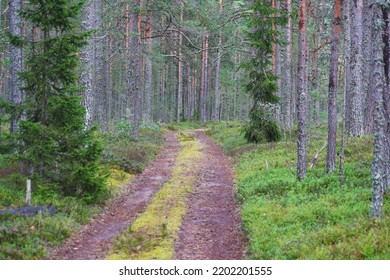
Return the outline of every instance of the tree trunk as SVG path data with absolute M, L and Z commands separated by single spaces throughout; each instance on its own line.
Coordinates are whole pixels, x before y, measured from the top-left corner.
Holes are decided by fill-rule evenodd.
M 129 30 L 129 38 L 128 47 L 129 45 L 127 64 L 127 97 L 132 100 L 131 109 L 131 113 L 132 135 L 134 139 L 138 140 L 139 134 L 139 130 L 140 122 L 142 117 L 141 114 L 142 97 L 141 78 L 142 63 L 141 56 L 141 44 L 140 40 L 139 23 L 139 17 L 138 13 L 140 5 L 139 0 L 133 0 L 131 4 L 131 8 L 129 12 L 128 20 Z
M 349 123 L 348 132 L 351 137 L 361 137 L 364 133 L 364 121 L 363 106 L 365 98 L 365 95 L 363 91 L 363 0 L 350 1 L 352 13 L 351 14 L 351 54 L 350 58 L 351 76 L 350 101 L 346 104 L 350 104 L 349 115 L 348 113 L 349 118 L 348 125 Z
M 183 111 L 183 87 L 184 89 L 183 80 L 183 68 L 182 55 L 183 37 L 182 33 L 179 33 L 179 37 L 178 56 L 178 86 L 177 105 L 177 109 L 176 122 L 180 122 L 182 117 Z M 183 15 L 184 5 L 185 4 L 181 3 L 180 24 L 181 26 L 183 23 Z
M 385 118 L 384 129 L 385 136 L 384 138 L 385 144 L 382 155 L 384 159 L 385 169 L 384 185 L 385 191 L 388 191 L 390 187 L 390 10 L 383 8 L 383 16 L 385 24 L 385 30 L 383 38 L 384 52 L 385 78 L 385 84 L 384 105 L 384 120 Z
M 334 15 L 332 33 L 332 43 L 331 47 L 330 68 L 329 83 L 328 94 L 328 137 L 327 160 L 326 167 L 327 173 L 333 172 L 336 167 L 336 145 L 337 125 L 338 121 L 337 114 L 337 104 L 338 82 L 338 65 L 340 42 L 341 23 L 342 9 L 342 0 L 334 0 Z
M 19 74 L 23 69 L 23 56 L 22 47 L 12 46 L 10 48 L 10 59 L 11 63 L 10 68 L 10 85 L 9 83 L 11 100 L 12 105 L 17 106 L 17 107 L 22 105 L 25 99 L 24 91 L 22 90 L 23 84 L 20 79 Z M 13 0 L 9 2 L 9 31 L 12 36 L 22 37 L 22 19 L 18 12 L 22 9 L 23 0 Z M 11 121 L 10 130 L 11 133 L 16 133 L 18 129 L 18 125 L 22 115 L 19 108 L 13 112 Z
M 86 110 L 85 121 L 85 128 L 88 129 L 92 126 L 95 115 L 94 104 L 95 106 L 94 97 L 94 70 L 95 64 L 94 47 L 93 40 L 94 39 L 90 38 L 89 43 L 81 50 L 80 55 L 80 62 L 81 66 L 80 81 L 84 91 L 83 94 L 83 104 Z M 95 12 L 93 2 L 89 1 L 83 9 L 82 14 L 82 31 L 92 31 L 96 25 L 94 25 L 95 19 Z
M 207 53 L 208 43 L 208 35 L 204 35 L 203 37 L 202 50 L 201 72 L 200 83 L 200 90 L 199 107 L 199 111 L 200 121 L 205 122 L 207 119 L 207 100 L 206 102 L 207 97 L 207 93 L 208 71 L 208 67 L 207 69 L 208 61 Z
M 144 102 L 144 106 L 143 123 L 151 123 L 153 119 L 152 116 L 152 94 L 153 70 L 152 57 L 153 47 L 152 30 L 152 26 L 151 22 L 152 18 L 150 13 L 146 20 L 145 33 L 145 45 L 146 49 L 145 58 L 145 79 Z
M 221 67 L 222 45 L 222 27 L 223 5 L 223 0 L 219 0 L 220 7 L 219 10 L 219 22 L 218 39 L 217 56 L 216 60 L 215 89 L 214 108 L 213 113 L 213 121 L 217 121 L 216 122 L 220 121 L 220 113 L 221 109 L 220 108 L 221 104 L 220 89 L 220 75 Z
M 306 138 L 307 134 L 306 130 L 307 120 L 307 91 L 306 93 L 307 85 L 307 41 L 306 18 L 306 0 L 299 0 L 299 22 L 298 45 L 298 49 L 299 51 L 298 56 L 297 95 L 298 93 L 297 108 L 298 132 L 298 139 L 297 144 L 298 148 L 297 155 L 297 179 L 301 180 L 306 177 Z
M 291 118 L 291 114 L 292 82 L 292 38 L 291 29 L 292 23 L 291 14 L 292 8 L 290 0 L 284 0 L 285 6 L 284 8 L 286 13 L 288 14 L 288 19 L 287 23 L 285 27 L 285 40 L 287 44 L 284 51 L 285 53 L 285 64 L 283 68 L 282 101 L 282 108 L 283 126 L 285 130 L 292 130 L 293 118 Z
M 386 170 L 384 158 L 386 155 L 384 154 L 385 150 L 385 125 L 384 90 L 385 86 L 384 83 L 384 63 L 382 39 L 383 30 L 382 27 L 383 24 L 381 7 L 377 4 L 372 5 L 373 13 L 373 23 L 374 31 L 372 43 L 373 47 L 374 69 L 373 76 L 375 84 L 375 119 L 374 136 L 375 136 L 373 157 L 372 176 L 373 180 L 372 185 L 372 194 L 371 217 L 382 217 L 383 198 L 385 186 L 385 182 Z
M 104 19 L 103 21 L 104 13 L 104 7 L 103 0 L 94 0 L 95 19 L 94 23 L 95 35 L 94 43 L 95 51 L 95 63 L 96 63 L 94 79 L 95 85 L 95 102 L 98 104 L 95 104 L 96 111 L 99 128 L 103 132 L 106 128 L 106 124 L 105 117 L 107 113 L 105 110 L 107 101 L 107 90 L 105 80 L 105 74 L 104 72 L 106 63 L 104 54 L 105 50 L 105 46 L 104 45 L 106 41 L 104 39 Z

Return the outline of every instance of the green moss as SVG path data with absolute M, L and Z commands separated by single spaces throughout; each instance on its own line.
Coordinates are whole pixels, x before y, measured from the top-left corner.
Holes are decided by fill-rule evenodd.
M 371 171 L 373 142 L 371 137 L 348 139 L 345 153 L 344 180 L 341 184 L 337 173 L 325 174 L 326 150 L 322 153 L 313 169 L 309 170 L 305 181 L 299 182 L 295 179 L 296 151 L 295 139 L 275 144 L 245 144 L 242 136 L 239 132 L 240 123 L 229 127 L 221 124 L 210 127 L 209 134 L 219 142 L 226 152 L 234 158 L 238 189 L 238 196 L 242 203 L 242 212 L 243 226 L 248 236 L 251 259 L 390 259 L 390 202 L 388 194 L 384 200 L 384 220 L 374 221 L 369 218 L 371 198 Z M 326 138 L 326 127 L 320 126 L 313 132 L 308 150 L 308 161 L 314 157 Z
M 181 222 L 187 208 L 186 200 L 196 179 L 192 172 L 196 166 L 196 162 L 202 155 L 201 151 L 202 146 L 198 140 L 193 140 L 192 136 L 181 133 L 180 140 L 182 146 L 182 150 L 178 156 L 170 180 L 159 190 L 146 210 L 136 219 L 127 232 L 118 237 L 114 244 L 114 247 L 107 259 L 143 259 L 147 260 L 154 259 L 168 260 L 173 258 L 174 246 L 174 241 L 177 237 Z

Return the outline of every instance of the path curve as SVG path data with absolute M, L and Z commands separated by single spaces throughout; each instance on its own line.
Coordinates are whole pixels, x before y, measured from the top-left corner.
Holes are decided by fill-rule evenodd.
M 178 239 L 175 245 L 175 259 L 188 259 L 193 260 L 197 259 L 206 260 L 239 260 L 244 258 L 244 236 L 241 229 L 241 220 L 239 212 L 239 206 L 235 198 L 235 190 L 233 169 L 231 163 L 220 147 L 216 144 L 201 131 L 195 131 L 195 135 L 201 142 L 204 146 L 204 157 L 199 163 L 200 165 L 197 183 L 188 201 L 188 209 L 181 226 Z
M 177 133 L 171 131 L 166 133 L 165 138 L 166 142 L 164 147 L 154 162 L 144 170 L 144 172 L 135 178 L 123 194 L 112 202 L 105 211 L 99 214 L 92 220 L 90 224 L 83 226 L 80 231 L 59 247 L 54 250 L 52 259 L 75 260 L 83 260 L 104 259 L 108 253 L 115 238 L 123 231 L 134 221 L 138 214 L 143 212 L 161 186 L 169 179 L 177 156 L 181 148 L 177 137 Z

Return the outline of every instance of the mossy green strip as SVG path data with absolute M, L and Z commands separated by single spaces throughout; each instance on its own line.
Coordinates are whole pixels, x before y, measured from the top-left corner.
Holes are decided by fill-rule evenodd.
M 196 159 L 201 158 L 202 154 L 201 150 L 202 146 L 199 140 L 181 134 L 179 138 L 182 150 L 178 156 L 170 179 L 158 192 L 143 214 L 140 215 L 126 232 L 119 236 L 115 242 L 112 250 L 107 259 L 115 260 L 122 259 L 147 260 L 155 259 L 164 260 L 168 260 L 173 258 L 174 246 L 174 242 L 177 237 L 182 220 L 187 208 L 186 200 L 191 191 L 196 179 L 193 171 L 196 166 Z

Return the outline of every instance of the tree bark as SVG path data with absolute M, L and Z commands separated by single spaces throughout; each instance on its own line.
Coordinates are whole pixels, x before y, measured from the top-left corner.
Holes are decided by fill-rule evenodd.
M 183 64 L 182 59 L 183 59 L 182 55 L 183 37 L 182 33 L 179 33 L 179 37 L 178 56 L 178 86 L 177 105 L 177 109 L 176 122 L 180 122 L 183 115 L 183 90 L 184 86 L 183 81 Z M 180 21 L 180 25 L 184 24 L 183 23 L 183 15 L 184 5 L 182 2 L 181 4 Z
M 199 109 L 200 121 L 204 122 L 207 121 L 207 101 L 206 103 L 207 95 L 208 71 L 207 64 L 208 66 L 208 56 L 207 52 L 208 46 L 208 35 L 204 35 L 203 37 L 202 50 L 201 73 L 200 82 L 200 92 L 199 105 Z
M 298 135 L 298 139 L 297 144 L 298 147 L 297 152 L 297 179 L 301 180 L 306 177 L 306 141 L 307 133 L 306 129 L 307 123 L 307 91 L 306 93 L 307 85 L 307 41 L 306 18 L 306 0 L 299 0 L 299 22 L 298 45 L 298 59 L 297 92 L 298 96 L 297 105 Z
M 152 54 L 153 51 L 152 26 L 151 22 L 152 18 L 150 14 L 149 14 L 145 21 L 146 21 L 145 32 L 145 45 L 146 49 L 145 58 L 145 79 L 144 102 L 144 107 L 143 122 L 148 124 L 152 122 L 153 119 L 152 114 L 152 95 L 153 93 L 152 88 L 153 76 L 152 78 L 153 73 Z
M 384 72 L 384 54 L 382 37 L 383 33 L 383 24 L 382 13 L 380 5 L 377 3 L 372 6 L 373 14 L 373 22 L 374 32 L 372 41 L 373 45 L 374 71 L 373 75 L 375 86 L 375 117 L 374 138 L 375 136 L 373 157 L 372 176 L 373 180 L 372 185 L 372 193 L 371 216 L 374 217 L 382 217 L 383 198 L 385 186 L 386 169 L 385 162 L 386 155 L 384 154 L 385 150 L 385 124 L 384 91 L 385 86 L 384 81 L 385 77 Z
M 127 64 L 127 96 L 131 101 L 131 113 L 132 135 L 134 139 L 138 140 L 139 136 L 139 129 L 141 118 L 142 95 L 141 80 L 142 63 L 141 56 L 140 27 L 139 17 L 138 13 L 140 5 L 139 0 L 133 0 L 130 5 L 131 5 L 128 17 L 129 32 L 128 45 L 129 46 Z
M 10 59 L 11 63 L 10 68 L 10 80 L 9 89 L 10 87 L 11 104 L 18 107 L 22 105 L 25 99 L 24 93 L 22 89 L 23 85 L 19 74 L 23 69 L 23 52 L 21 47 L 15 46 L 10 46 Z M 9 2 L 9 31 L 12 36 L 22 37 L 22 19 L 18 12 L 22 9 L 23 0 L 13 0 Z M 21 119 L 22 115 L 19 108 L 13 112 L 11 118 L 10 133 L 16 133 L 18 129 L 18 124 Z
M 361 137 L 364 133 L 364 121 L 363 106 L 365 98 L 365 95 L 363 91 L 363 0 L 350 1 L 351 9 L 351 52 L 350 59 L 351 75 L 350 102 L 346 103 L 350 106 L 348 117 L 349 115 L 348 128 L 348 134 L 353 137 Z
M 338 121 L 337 114 L 337 104 L 338 82 L 338 65 L 340 42 L 341 25 L 342 7 L 342 0 L 334 0 L 334 15 L 332 31 L 332 41 L 330 63 L 330 73 L 329 77 L 328 98 L 328 137 L 327 160 L 326 167 L 327 173 L 333 172 L 336 167 L 336 145 L 337 125 Z
M 218 39 L 217 56 L 216 60 L 215 79 L 215 92 L 213 116 L 213 121 L 217 121 L 216 122 L 220 121 L 221 102 L 220 91 L 220 74 L 221 68 L 222 46 L 222 28 L 223 6 L 223 0 L 219 0 L 219 22 Z
M 80 55 L 81 70 L 80 77 L 80 81 L 82 86 L 84 90 L 83 95 L 83 104 L 86 110 L 85 121 L 85 128 L 88 129 L 92 126 L 95 114 L 94 82 L 93 84 L 94 76 L 95 59 L 94 52 L 94 47 L 93 40 L 94 39 L 90 38 L 89 43 L 81 50 Z M 89 1 L 84 7 L 82 11 L 82 32 L 94 30 L 95 13 L 93 1 Z
M 283 67 L 282 92 L 282 108 L 283 126 L 285 130 L 292 130 L 293 118 L 291 118 L 291 109 L 292 87 L 292 36 L 291 31 L 292 21 L 291 16 L 292 8 L 290 0 L 284 0 L 284 7 L 285 11 L 288 15 L 288 19 L 287 23 L 285 27 L 285 39 L 287 43 L 284 51 L 285 55 L 285 67 Z

